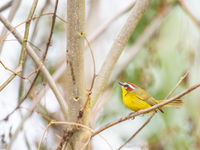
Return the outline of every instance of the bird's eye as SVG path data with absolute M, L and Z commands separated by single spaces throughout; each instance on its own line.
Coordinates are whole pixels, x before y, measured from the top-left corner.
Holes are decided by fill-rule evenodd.
M 128 83 L 127 85 L 124 85 L 125 90 L 126 89 L 130 88 L 129 87 Z

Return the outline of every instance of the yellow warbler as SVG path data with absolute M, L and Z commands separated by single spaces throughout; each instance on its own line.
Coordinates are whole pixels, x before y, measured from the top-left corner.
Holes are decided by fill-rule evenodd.
M 165 100 L 157 100 L 155 99 L 149 94 L 144 90 L 132 83 L 120 82 L 118 83 L 121 85 L 122 91 L 122 97 L 124 105 L 130 109 L 136 112 L 142 109 L 145 109 L 150 107 L 156 104 L 163 102 Z M 164 106 L 169 107 L 181 108 L 180 107 L 182 103 L 183 103 L 181 99 L 177 99 Z M 162 112 L 164 111 L 160 108 L 157 108 Z

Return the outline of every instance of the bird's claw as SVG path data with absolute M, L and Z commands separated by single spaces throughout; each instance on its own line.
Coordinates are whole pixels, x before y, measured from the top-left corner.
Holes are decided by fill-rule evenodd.
M 135 114 L 135 112 L 132 112 L 129 114 L 130 116 Z M 132 120 L 136 119 L 135 118 L 135 116 L 131 117 Z

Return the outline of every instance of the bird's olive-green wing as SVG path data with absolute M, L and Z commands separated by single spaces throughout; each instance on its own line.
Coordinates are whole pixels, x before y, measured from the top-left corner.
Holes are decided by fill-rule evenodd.
M 157 102 L 152 96 L 142 89 L 141 88 L 139 89 L 135 89 L 133 92 L 138 94 L 134 94 L 138 97 L 137 98 L 146 102 L 150 105 L 152 106 L 156 104 L 157 104 Z M 161 108 L 158 108 L 163 114 L 164 112 Z
M 134 95 L 138 96 L 136 97 L 139 98 L 141 100 L 142 100 L 146 102 L 150 105 L 152 106 L 156 104 L 157 104 L 156 100 L 149 94 L 145 91 L 142 89 L 136 89 L 135 88 L 134 93 L 138 93 Z

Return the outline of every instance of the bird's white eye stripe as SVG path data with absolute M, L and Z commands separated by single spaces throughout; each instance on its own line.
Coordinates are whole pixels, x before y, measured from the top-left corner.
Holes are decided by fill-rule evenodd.
M 133 89 L 135 89 L 135 87 L 131 86 L 133 85 L 128 84 L 129 87 Z
M 135 89 L 137 89 L 135 87 L 128 83 L 127 84 L 126 82 L 124 87 L 127 89 L 130 88 L 134 90 Z

